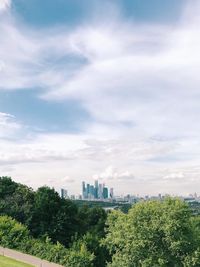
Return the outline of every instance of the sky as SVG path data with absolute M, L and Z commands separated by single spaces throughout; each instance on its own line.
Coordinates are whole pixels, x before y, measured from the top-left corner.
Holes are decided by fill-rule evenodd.
M 80 194 L 82 180 L 92 183 L 96 179 L 114 189 L 116 195 L 126 194 L 153 195 L 161 194 L 184 195 L 195 193 L 200 194 L 200 45 L 200 3 L 196 0 L 125 0 L 0 0 L 0 176 L 11 176 L 15 181 L 23 183 L 35 189 L 44 185 L 56 188 L 66 188 L 70 194 Z

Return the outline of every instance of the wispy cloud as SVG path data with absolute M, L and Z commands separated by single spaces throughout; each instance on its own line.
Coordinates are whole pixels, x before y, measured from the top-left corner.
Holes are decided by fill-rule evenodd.
M 17 134 L 17 133 L 22 127 L 22 126 L 16 119 L 13 115 L 5 113 L 0 112 L 0 138 L 4 138 L 8 137 L 8 138 Z
M 130 180 L 134 180 L 134 175 L 128 171 L 120 172 L 115 168 L 112 166 L 108 166 L 105 170 L 105 171 L 99 174 L 97 174 L 93 175 L 93 178 L 96 179 L 100 179 L 105 181 L 114 180 L 114 182 L 118 182 L 120 181 L 125 182 Z
M 199 95 L 200 80 L 198 70 L 200 66 L 199 48 L 200 42 L 199 34 L 200 22 L 198 15 L 200 7 L 197 1 L 189 3 L 180 19 L 174 25 L 137 24 L 131 20 L 127 21 L 114 7 L 116 15 L 103 23 L 97 18 L 83 25 L 79 25 L 70 29 L 65 27 L 57 27 L 50 29 L 36 29 L 29 27 L 15 17 L 12 13 L 10 1 L 0 0 L 0 90 L 15 90 L 36 88 L 40 90 L 39 96 L 45 101 L 62 101 L 76 99 L 89 113 L 93 120 L 82 133 L 72 135 L 64 133 L 51 134 L 33 133 L 13 116 L 0 112 L 0 144 L 1 148 L 0 165 L 15 165 L 19 165 L 17 175 L 24 176 L 20 165 L 38 163 L 38 173 L 42 173 L 41 169 L 45 166 L 50 179 L 53 175 L 48 170 L 55 162 L 54 169 L 60 177 L 69 177 L 68 182 L 80 179 L 81 171 L 91 177 L 96 172 L 100 178 L 115 178 L 119 181 L 127 180 L 134 181 L 140 191 L 139 179 L 153 181 L 152 190 L 159 190 L 164 180 L 176 181 L 182 178 L 189 182 L 189 176 L 183 170 L 185 166 L 189 168 L 198 163 L 200 142 L 199 135 L 200 127 L 198 123 L 200 118 Z M 16 136 L 20 136 L 18 143 L 12 140 L 5 141 L 5 137 Z M 194 172 L 193 179 L 198 176 L 198 172 Z M 71 162 L 66 169 L 66 162 Z M 25 131 L 27 135 L 20 132 Z
M 11 0 L 0 0 L 0 12 L 4 12 L 10 8 L 11 6 Z

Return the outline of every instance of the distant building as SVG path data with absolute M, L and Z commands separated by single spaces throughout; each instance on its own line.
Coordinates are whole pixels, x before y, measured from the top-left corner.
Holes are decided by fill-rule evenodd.
M 89 190 L 89 199 L 94 199 L 94 186 L 92 185 L 90 185 Z
M 95 179 L 94 185 L 92 185 L 88 183 L 86 184 L 83 180 L 82 185 L 82 199 L 98 199 L 102 200 L 104 199 L 113 198 L 113 188 L 110 189 L 110 196 L 108 192 L 109 192 L 107 187 L 105 187 L 105 184 L 99 184 L 97 179 L 96 181 Z
M 62 188 L 61 191 L 61 198 L 63 199 L 67 199 L 68 197 L 68 191 L 67 190 Z
M 87 184 L 86 191 L 86 198 L 88 198 L 90 190 L 90 184 Z
M 103 198 L 103 185 L 101 184 L 99 184 L 98 191 L 98 198 L 101 199 Z
M 85 199 L 87 198 L 87 192 L 84 180 L 82 183 L 82 198 Z
M 103 198 L 106 199 L 108 198 L 108 188 L 107 187 L 103 187 Z
M 113 199 L 114 197 L 114 189 L 112 188 L 110 188 L 110 198 Z
M 95 180 L 94 194 L 94 198 L 97 199 L 98 199 L 98 191 L 99 185 L 98 187 L 98 182 L 99 181 Z

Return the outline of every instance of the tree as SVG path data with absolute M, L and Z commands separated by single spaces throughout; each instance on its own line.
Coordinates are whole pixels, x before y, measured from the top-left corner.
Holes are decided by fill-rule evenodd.
M 90 253 L 87 248 L 84 242 L 83 242 L 79 240 L 77 241 L 75 241 L 70 249 L 69 249 L 66 258 L 65 256 L 62 262 L 61 260 L 61 264 L 68 267 L 94 267 L 94 266 L 93 262 L 95 257 L 94 254 Z
M 78 224 L 77 213 L 78 213 L 76 205 L 70 200 L 61 199 L 59 195 L 55 190 L 50 188 L 46 186 L 43 186 L 38 189 L 35 194 L 33 208 L 33 215 L 30 224 L 29 228 L 34 237 L 39 237 L 46 236 L 50 237 L 55 244 L 58 241 L 64 245 L 69 247 L 72 238 L 78 230 Z
M 22 223 L 28 225 L 30 220 L 32 216 L 32 209 L 33 205 L 34 193 L 32 189 L 24 185 L 15 182 L 10 179 L 12 178 L 6 177 L 0 177 L 0 214 L 3 215 L 8 215 Z
M 199 266 L 199 250 L 200 244 L 198 236 L 200 232 L 199 226 L 197 227 L 198 223 L 194 224 L 191 212 L 187 204 L 178 199 L 168 198 L 162 202 L 158 201 L 153 201 L 138 203 L 130 209 L 127 215 L 117 211 L 112 212 L 108 218 L 107 224 L 108 226 L 107 235 L 103 242 L 108 248 L 112 256 L 112 262 L 107 265 L 113 267 L 184 267 L 189 266 L 188 263 L 192 263 L 195 267 Z
M 7 216 L 0 216 L 0 245 L 4 247 L 13 248 L 15 249 L 20 247 L 21 245 L 21 243 L 26 242 L 27 239 L 29 235 L 29 232 L 27 228 L 13 219 Z
M 2 199 L 6 197 L 7 196 L 12 195 L 15 191 L 18 185 L 18 184 L 13 181 L 12 180 L 10 177 L 4 176 L 2 177 L 0 177 L 0 198 Z
M 33 216 L 31 224 L 32 232 L 36 237 L 51 233 L 52 232 L 52 228 L 51 226 L 53 221 L 54 221 L 58 211 L 59 210 L 60 198 L 58 194 L 55 190 L 50 188 L 46 186 L 43 186 L 38 189 L 35 194 L 34 199 L 33 212 Z
M 78 217 L 79 215 L 80 224 L 81 226 L 79 230 L 81 234 L 85 234 L 88 232 L 92 232 L 93 234 L 97 234 L 98 236 L 103 237 L 105 233 L 104 231 L 105 223 L 107 217 L 107 213 L 100 207 L 93 207 L 91 208 L 86 205 L 80 207 Z

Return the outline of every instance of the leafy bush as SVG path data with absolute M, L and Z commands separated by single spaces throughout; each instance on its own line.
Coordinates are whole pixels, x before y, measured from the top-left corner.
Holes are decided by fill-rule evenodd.
M 6 216 L 0 216 L 0 245 L 8 248 L 15 249 L 28 254 L 47 260 L 51 262 L 57 263 L 67 267 L 93 267 L 94 255 L 90 253 L 84 243 L 77 242 L 73 244 L 71 248 L 69 249 L 66 248 L 58 242 L 54 245 L 48 237 L 44 241 L 39 239 L 35 239 L 31 237 L 27 228 L 20 223 L 10 217 Z
M 21 243 L 26 242 L 29 235 L 29 232 L 26 227 L 19 223 L 13 219 L 7 216 L 1 216 L 0 219 L 0 242 L 1 246 L 15 249 L 19 248 L 21 245 Z

